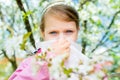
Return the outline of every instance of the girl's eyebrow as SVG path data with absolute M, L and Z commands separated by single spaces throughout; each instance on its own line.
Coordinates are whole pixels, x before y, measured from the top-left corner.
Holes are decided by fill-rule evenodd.
M 57 32 L 59 31 L 56 30 L 52 30 L 48 31 L 48 33 Z
M 68 30 L 74 30 L 74 28 L 67 28 L 69 29 L 65 29 Z
M 56 31 L 48 31 L 51 32 L 58 32 Z

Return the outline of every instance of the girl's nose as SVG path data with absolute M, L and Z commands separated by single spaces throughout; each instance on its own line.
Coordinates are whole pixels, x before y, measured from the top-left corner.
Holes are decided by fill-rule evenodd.
M 64 33 L 60 33 L 59 36 L 59 38 L 65 38 L 65 37 Z

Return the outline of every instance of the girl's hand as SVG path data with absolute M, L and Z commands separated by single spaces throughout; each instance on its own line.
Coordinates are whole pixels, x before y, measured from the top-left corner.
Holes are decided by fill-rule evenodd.
M 70 49 L 70 42 L 68 40 L 64 39 L 60 39 L 56 41 L 51 45 L 52 47 L 52 51 L 56 56 L 66 53 L 64 54 L 68 54 L 69 57 Z

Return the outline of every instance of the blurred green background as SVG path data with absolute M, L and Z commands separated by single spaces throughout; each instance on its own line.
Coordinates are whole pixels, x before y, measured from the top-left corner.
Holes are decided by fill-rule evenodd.
M 49 4 L 56 1 L 64 1 L 68 4 L 71 5 L 77 9 L 78 11 L 80 19 L 80 29 L 78 38 L 77 42 L 82 46 L 82 53 L 90 57 L 91 56 L 95 54 L 103 54 L 108 53 L 113 56 L 114 60 L 114 64 L 110 73 L 120 73 L 120 23 L 120 0 L 0 0 L 0 80 L 7 80 L 9 77 L 17 67 L 22 60 L 30 55 L 36 50 L 35 46 L 35 42 L 41 41 L 39 27 L 41 15 L 44 8 Z M 109 80 L 120 80 L 120 78 L 118 77 L 114 77 Z

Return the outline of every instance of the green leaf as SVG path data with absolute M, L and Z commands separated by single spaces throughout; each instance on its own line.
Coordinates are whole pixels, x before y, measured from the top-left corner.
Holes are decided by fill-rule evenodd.
M 29 33 L 24 34 L 23 39 L 23 41 L 20 45 L 20 49 L 24 50 L 26 45 L 26 43 L 29 38 L 31 34 L 31 32 L 27 32 Z
M 64 61 L 61 62 L 61 67 L 64 67 Z
M 114 5 L 114 6 L 111 7 L 115 9 L 119 8 L 119 6 L 118 5 Z
M 109 36 L 109 40 L 113 40 L 114 36 L 113 34 Z
M 42 5 L 45 0 L 41 0 L 39 3 L 39 6 L 43 6 Z
M 100 18 L 97 22 L 97 25 L 100 26 L 101 25 L 101 21 Z
M 29 10 L 30 11 L 24 12 L 22 12 L 23 18 L 23 20 L 26 20 L 30 14 L 34 13 L 33 12 Z
M 63 70 L 64 74 L 65 74 L 69 77 L 70 77 L 70 73 L 73 71 L 70 67 L 69 69 L 63 68 Z

